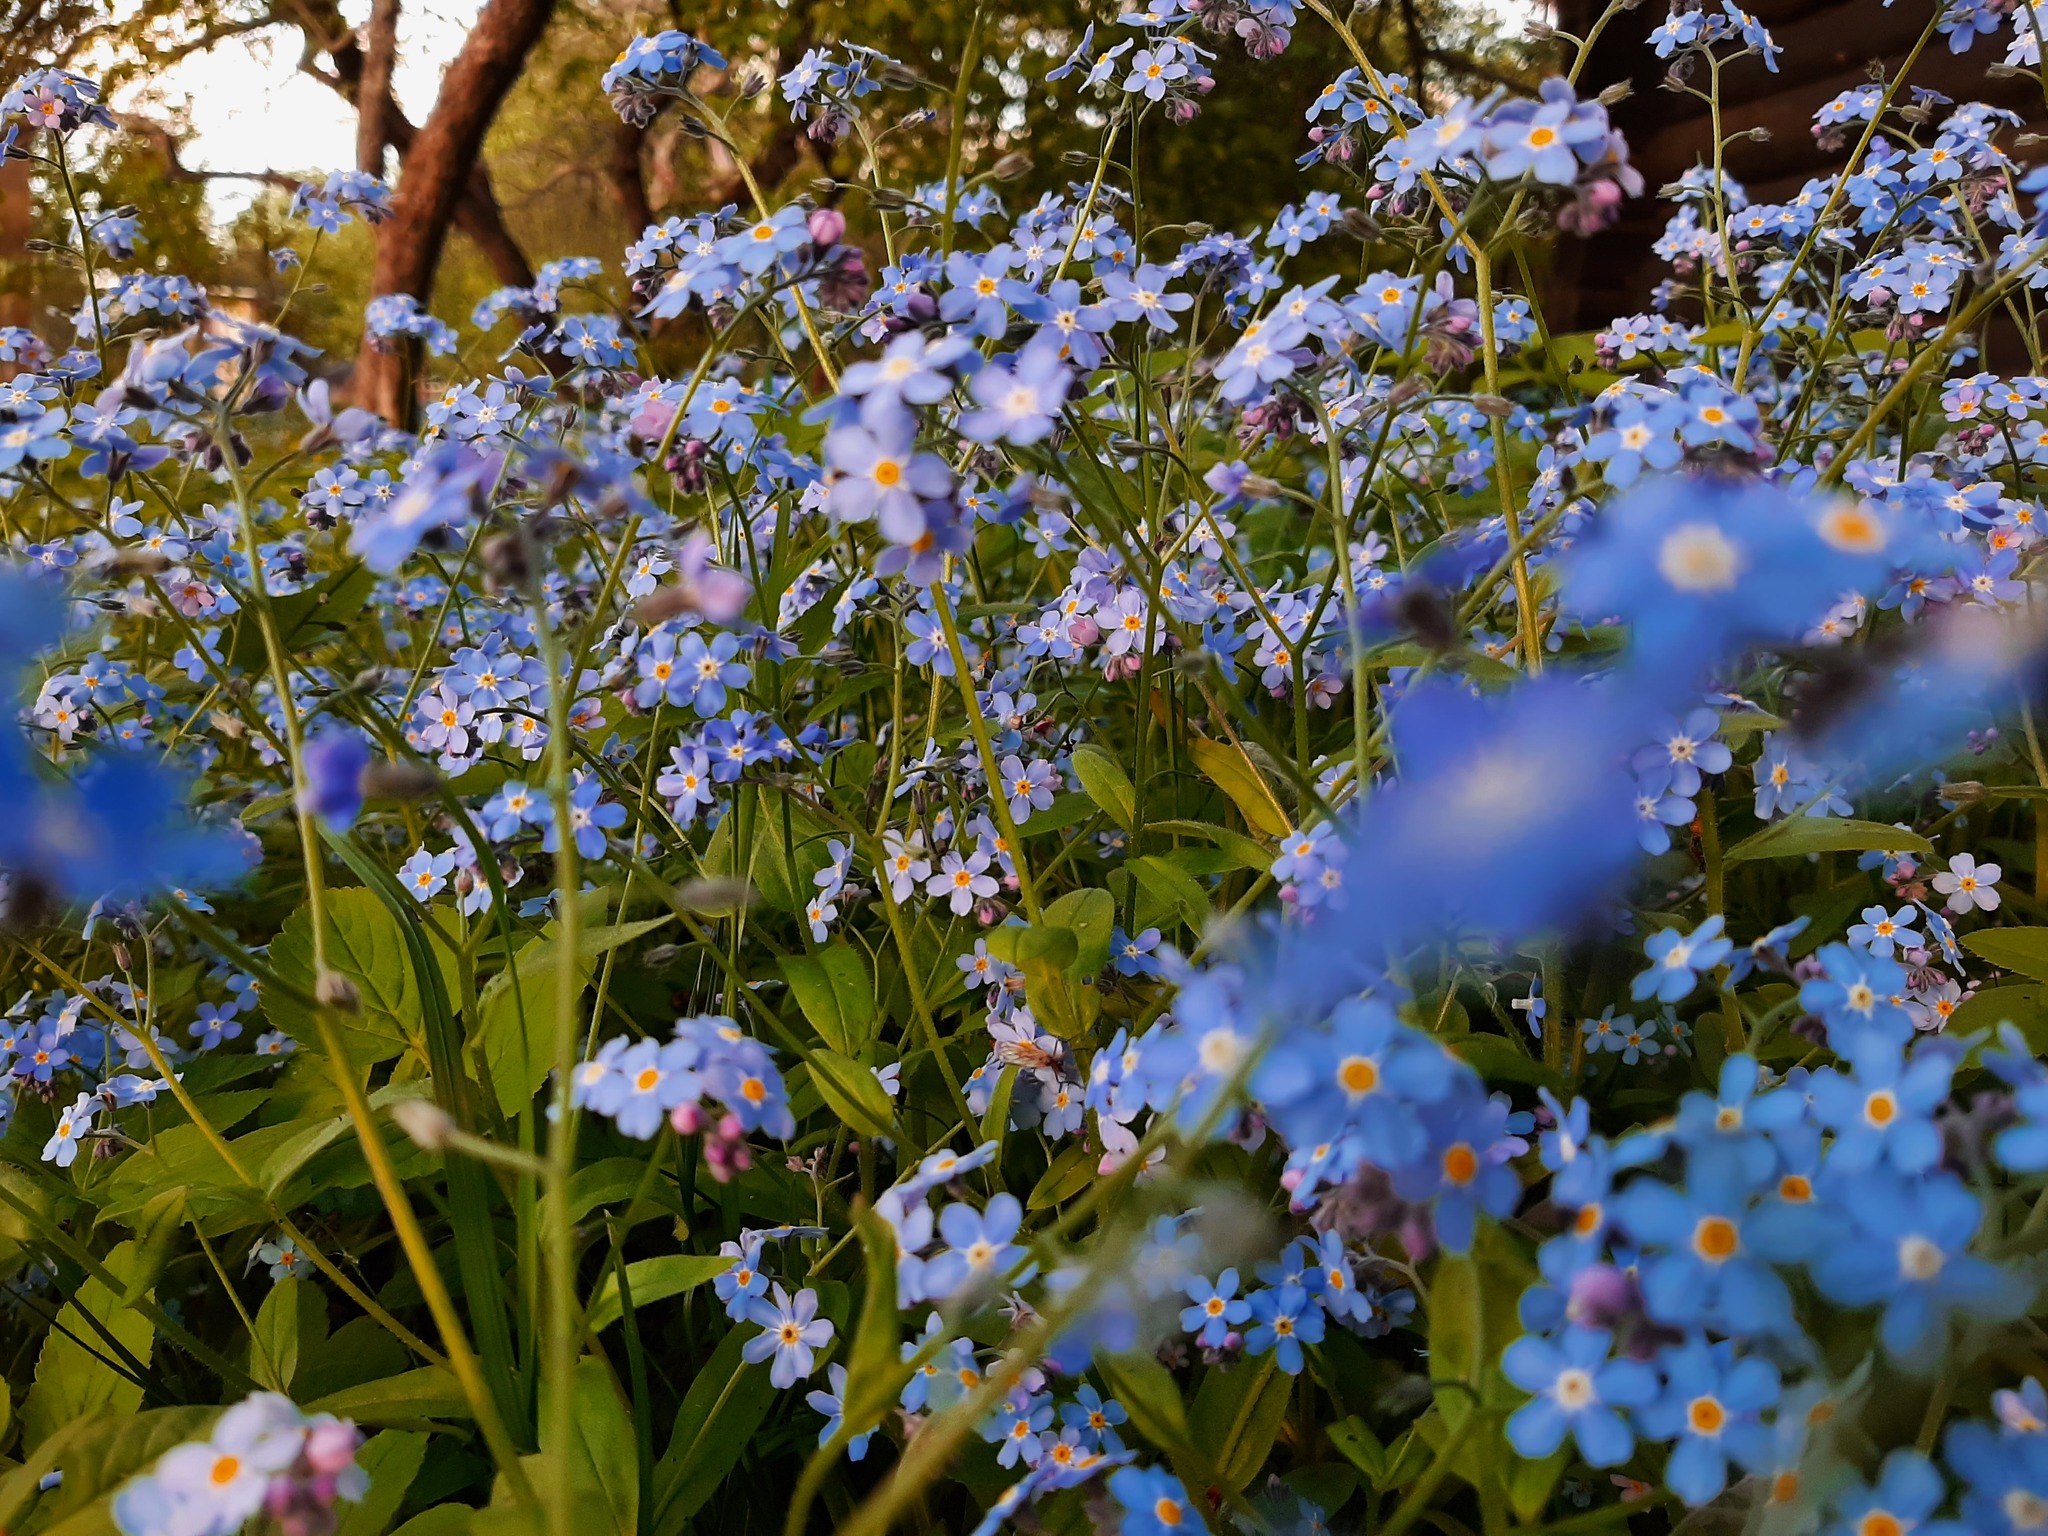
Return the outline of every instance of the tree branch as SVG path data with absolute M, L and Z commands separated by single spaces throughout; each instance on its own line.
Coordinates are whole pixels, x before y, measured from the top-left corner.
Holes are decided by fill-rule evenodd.
M 386 146 L 391 141 L 387 119 L 398 111 L 392 95 L 392 80 L 397 48 L 397 28 L 400 0 L 373 0 L 370 16 L 362 34 L 362 69 L 356 92 L 358 120 L 356 142 L 356 158 L 358 169 L 379 177 L 383 176 Z
M 121 112 L 113 114 L 117 125 L 125 131 L 149 143 L 162 162 L 166 180 L 183 184 L 216 180 L 242 180 L 256 182 L 294 192 L 301 184 L 299 178 L 275 170 L 243 171 L 198 169 L 184 164 L 181 157 L 182 146 L 170 126 L 138 114 Z

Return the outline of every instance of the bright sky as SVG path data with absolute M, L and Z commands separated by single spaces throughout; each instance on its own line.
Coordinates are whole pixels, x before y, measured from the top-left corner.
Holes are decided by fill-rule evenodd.
M 329 88 L 297 69 L 302 36 L 295 28 L 283 27 L 227 42 L 157 77 L 150 90 L 155 108 L 184 106 L 193 131 L 184 151 L 187 164 L 199 169 L 310 174 L 354 163 L 355 116 Z M 434 99 L 443 68 L 460 45 L 482 0 L 412 0 L 402 8 L 394 93 L 416 122 Z M 208 196 L 218 218 L 232 218 L 255 196 L 257 184 L 232 180 L 212 182 Z M 369 10 L 368 0 L 344 0 L 342 10 L 352 24 L 361 24 Z

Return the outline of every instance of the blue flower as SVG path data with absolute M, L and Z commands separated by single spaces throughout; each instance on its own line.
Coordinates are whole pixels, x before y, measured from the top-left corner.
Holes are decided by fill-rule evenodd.
M 1023 447 L 1040 441 L 1050 433 L 1075 377 L 1061 354 L 1062 348 L 1050 334 L 1042 333 L 1027 344 L 1011 366 L 993 362 L 976 373 L 968 386 L 979 407 L 962 415 L 957 426 L 961 435 L 971 441 L 988 443 L 1003 441 Z
M 1701 974 L 1726 961 L 1733 944 L 1724 934 L 1725 918 L 1717 913 L 1704 920 L 1689 936 L 1674 928 L 1661 930 L 1645 942 L 1645 954 L 1653 964 L 1633 980 L 1630 994 L 1638 1000 L 1652 999 L 1668 1003 L 1680 1001 L 1693 991 Z
M 1763 1358 L 1735 1356 L 1732 1344 L 1711 1344 L 1698 1338 L 1664 1352 L 1659 1363 L 1666 1379 L 1661 1394 L 1638 1415 L 1645 1434 L 1676 1442 L 1665 1470 L 1665 1482 L 1690 1506 L 1706 1504 L 1726 1487 L 1729 1461 L 1747 1470 L 1759 1470 L 1772 1458 L 1772 1437 L 1759 1415 L 1778 1401 L 1781 1389 L 1778 1370 Z
M 1236 1295 L 1239 1279 L 1237 1270 L 1229 1267 L 1213 1283 L 1201 1276 L 1190 1277 L 1183 1288 L 1193 1304 L 1181 1310 L 1180 1319 L 1183 1330 L 1196 1336 L 1199 1343 L 1210 1349 L 1222 1349 L 1234 1326 L 1247 1320 L 1251 1315 L 1250 1303 Z
M 597 860 L 605 856 L 608 846 L 606 831 L 624 824 L 627 815 L 626 808 L 617 802 L 602 799 L 604 784 L 593 773 L 578 776 L 571 792 L 570 825 L 578 851 L 584 859 Z M 551 817 L 547 822 L 543 843 L 547 852 L 557 852 L 559 827 Z
M 1911 1181 L 1876 1170 L 1843 1180 L 1832 1196 L 1847 1218 L 1829 1240 L 1818 1247 L 1809 1264 L 1815 1284 L 1826 1297 L 1848 1306 L 1884 1305 L 1879 1333 L 1888 1351 L 1903 1358 L 1916 1359 L 1938 1344 L 1951 1311 L 1966 1310 L 1975 1320 L 1986 1321 L 2010 1314 L 2026 1297 L 2017 1279 L 1967 1250 L 1982 1221 L 1982 1203 L 1962 1182 L 1946 1172 Z
M 1813 957 L 1824 973 L 1801 984 L 1800 1006 L 1824 1019 L 1839 1053 L 1848 1054 L 1852 1041 L 1867 1033 L 1898 1042 L 1911 1038 L 1914 1025 L 1901 1000 L 1907 988 L 1907 973 L 1897 961 L 1862 953 L 1841 943 L 1823 946 Z
M 1816 1074 L 1812 1083 L 1815 1116 L 1835 1134 L 1829 1157 L 1830 1167 L 1845 1173 L 1860 1173 L 1883 1163 L 1902 1174 L 1915 1175 L 1933 1167 L 1942 1154 L 1942 1134 L 1932 1118 L 1947 1098 L 1955 1061 L 1940 1052 L 1920 1052 L 1908 1064 L 1902 1042 L 1868 1030 L 1846 1040 L 1842 1051 L 1853 1064 L 1853 1077 L 1830 1071 Z
M 1304 1287 L 1297 1285 L 1284 1285 L 1255 1292 L 1249 1299 L 1250 1314 L 1255 1324 L 1244 1335 L 1246 1352 L 1256 1355 L 1272 1352 L 1281 1371 L 1297 1376 L 1305 1365 L 1300 1344 L 1320 1342 L 1325 1332 L 1324 1314 Z
M 362 777 L 370 762 L 368 746 L 360 734 L 347 730 L 327 730 L 306 741 L 302 756 L 306 780 L 302 796 L 306 808 L 335 830 L 345 830 L 354 823 L 363 803 Z
M 820 1431 L 817 1443 L 822 1447 L 839 1431 L 843 1423 L 847 1368 L 839 1363 L 828 1365 L 829 1391 L 815 1390 L 807 1394 L 806 1403 L 827 1418 Z M 857 1462 L 863 1460 L 874 1432 L 870 1429 L 851 1437 L 847 1444 L 847 1459 Z
M 1835 1497 L 1834 1506 L 1835 1521 L 1826 1527 L 1822 1536 L 1874 1536 L 1885 1532 L 1912 1533 L 1916 1536 L 1979 1536 L 1999 1528 L 1995 1525 L 1975 1526 L 1930 1518 L 1945 1500 L 1946 1490 L 1941 1474 L 1927 1458 L 1911 1448 L 1900 1448 L 1887 1455 L 1875 1486 L 1855 1485 Z
M 1771 1264 L 1784 1256 L 1771 1247 L 1754 1209 L 1757 1185 L 1744 1153 L 1734 1149 L 1695 1149 L 1688 1162 L 1686 1187 L 1679 1189 L 1650 1178 L 1637 1179 L 1615 1201 L 1610 1215 L 1647 1252 L 1640 1265 L 1644 1302 L 1652 1319 L 1678 1327 L 1710 1326 L 1733 1334 L 1790 1332 L 1794 1326 L 1791 1295 Z
M 1898 948 L 1917 948 L 1922 938 L 1913 928 L 1919 917 L 1917 909 L 1910 905 L 1903 906 L 1895 913 L 1890 913 L 1880 904 L 1863 909 L 1861 922 L 1848 928 L 1847 939 L 1850 944 L 1860 946 L 1876 956 L 1890 959 Z
M 801 1289 L 792 1299 L 779 1283 L 772 1288 L 772 1299 L 755 1299 L 746 1311 L 746 1319 L 759 1325 L 763 1331 L 744 1345 L 741 1356 L 748 1364 L 771 1360 L 770 1383 L 777 1389 L 789 1388 L 815 1371 L 815 1350 L 832 1340 L 835 1326 L 827 1319 L 817 1318 L 818 1296 L 814 1289 Z
M 1536 1460 L 1555 1453 L 1569 1429 L 1585 1462 L 1596 1468 L 1620 1465 L 1631 1456 L 1635 1440 L 1620 1409 L 1642 1409 L 1652 1402 L 1660 1389 L 1655 1372 L 1641 1361 L 1611 1358 L 1612 1335 L 1605 1331 L 1571 1326 L 1554 1340 L 1528 1334 L 1512 1342 L 1502 1356 L 1502 1370 L 1510 1381 L 1537 1396 L 1508 1418 L 1506 1438 L 1520 1455 Z
M 971 1286 L 984 1287 L 1001 1283 L 1026 1251 L 1012 1242 L 1021 1225 L 1023 1210 L 1015 1196 L 999 1192 L 981 1213 L 961 1202 L 950 1203 L 938 1217 L 939 1233 L 949 1247 L 927 1263 L 924 1277 L 928 1295 L 934 1298 L 950 1297 Z
M 1060 1417 L 1063 1424 L 1080 1432 L 1083 1444 L 1110 1454 L 1121 1454 L 1125 1448 L 1114 1427 L 1128 1421 L 1128 1412 L 1118 1400 L 1102 1398 L 1093 1386 L 1084 1383 L 1076 1391 L 1075 1399 L 1060 1408 Z
M 1107 1487 L 1126 1513 L 1122 1526 L 1122 1536 L 1184 1536 L 1201 1528 L 1203 1522 L 1178 1479 L 1162 1469 L 1125 1466 L 1112 1474 Z

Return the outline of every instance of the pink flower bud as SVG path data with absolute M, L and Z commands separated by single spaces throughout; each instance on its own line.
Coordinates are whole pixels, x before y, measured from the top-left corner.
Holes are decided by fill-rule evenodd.
M 843 214 L 832 208 L 817 208 L 810 213 L 807 222 L 812 239 L 819 245 L 827 246 L 837 243 L 845 237 L 846 221 Z
M 352 1424 L 337 1419 L 315 1423 L 308 1432 L 303 1452 L 305 1458 L 316 1474 L 327 1476 L 337 1475 L 353 1463 L 361 1441 L 360 1434 Z
M 687 1101 L 676 1105 L 671 1109 L 669 1119 L 672 1127 L 679 1135 L 694 1136 L 703 1129 L 705 1117 L 698 1103 L 694 1101 Z

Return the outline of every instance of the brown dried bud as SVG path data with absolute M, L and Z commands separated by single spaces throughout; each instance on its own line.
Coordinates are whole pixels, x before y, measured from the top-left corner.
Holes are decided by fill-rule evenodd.
M 1480 394 L 1472 397 L 1471 403 L 1481 414 L 1491 419 L 1503 419 L 1511 415 L 1514 408 L 1512 402 L 1497 395 Z
M 1603 105 L 1611 108 L 1629 99 L 1633 92 L 1632 81 L 1621 80 L 1607 86 L 1598 93 L 1597 100 Z
M 1027 152 L 1015 151 L 1000 157 L 991 171 L 995 180 L 1005 182 L 1018 180 L 1029 174 L 1033 166 L 1033 159 Z

